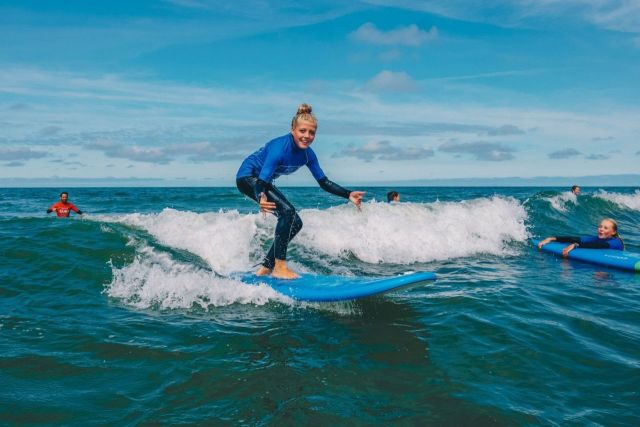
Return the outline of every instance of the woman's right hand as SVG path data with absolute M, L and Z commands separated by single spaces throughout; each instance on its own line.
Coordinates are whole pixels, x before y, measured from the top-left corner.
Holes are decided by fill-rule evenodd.
M 349 195 L 349 201 L 353 203 L 359 210 L 361 210 L 361 206 L 363 195 L 364 197 L 365 192 L 361 191 L 352 191 Z
M 265 194 L 261 192 L 261 195 L 259 203 L 260 207 L 260 211 L 263 213 L 272 213 L 276 210 L 276 206 L 275 202 L 269 202 Z
M 548 237 L 539 242 L 538 247 L 540 249 L 545 245 L 555 240 L 555 237 Z

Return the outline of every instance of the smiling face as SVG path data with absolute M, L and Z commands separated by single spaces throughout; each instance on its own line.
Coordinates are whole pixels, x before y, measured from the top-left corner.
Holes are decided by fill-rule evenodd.
M 315 138 L 317 128 L 317 124 L 311 121 L 303 120 L 297 120 L 291 130 L 296 146 L 301 149 L 307 149 L 311 144 Z
M 598 228 L 598 238 L 603 239 L 607 239 L 613 237 L 617 232 L 617 225 L 610 220 L 606 219 L 602 220 Z
M 68 194 L 66 193 L 61 193 L 60 198 L 61 202 L 66 204 L 68 199 Z

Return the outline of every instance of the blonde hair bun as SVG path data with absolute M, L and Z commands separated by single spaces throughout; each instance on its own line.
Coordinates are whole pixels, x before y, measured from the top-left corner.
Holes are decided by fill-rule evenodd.
M 305 103 L 302 103 L 298 108 L 296 115 L 309 114 L 313 113 L 312 112 L 312 107 L 309 105 Z
M 304 102 L 298 107 L 296 115 L 293 118 L 291 124 L 292 128 L 294 128 L 299 120 L 305 121 L 309 121 L 313 123 L 317 126 L 317 121 L 316 117 L 312 113 L 312 107 Z

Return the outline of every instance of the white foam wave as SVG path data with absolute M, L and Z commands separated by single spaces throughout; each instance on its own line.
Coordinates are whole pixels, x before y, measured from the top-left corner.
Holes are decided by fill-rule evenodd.
M 601 190 L 594 195 L 594 196 L 614 203 L 623 208 L 634 210 L 640 210 L 640 188 L 631 194 L 611 193 Z
M 571 191 L 567 191 L 559 194 L 555 196 L 548 198 L 543 198 L 551 204 L 552 208 L 560 212 L 567 212 L 567 204 L 572 204 L 577 205 L 577 196 L 573 193 Z
M 138 254 L 134 262 L 122 268 L 112 267 L 112 281 L 104 291 L 111 297 L 120 299 L 126 304 L 138 308 L 188 309 L 198 307 L 205 309 L 233 304 L 249 304 L 262 305 L 270 301 L 293 303 L 290 299 L 276 292 L 266 285 L 248 285 L 232 279 L 217 277 L 214 273 L 176 262 L 167 254 L 157 252 L 148 247 L 138 248 Z
M 270 218 L 265 220 L 260 214 L 240 215 L 237 211 L 202 213 L 197 213 L 166 208 L 158 214 L 131 214 L 118 217 L 106 217 L 110 221 L 120 222 L 143 229 L 149 233 L 162 244 L 175 248 L 185 250 L 197 255 L 206 261 L 213 270 L 223 275 L 236 271 L 247 271 L 261 258 L 261 242 L 273 233 L 270 228 L 276 222 Z
M 292 244 L 311 254 L 319 253 L 335 258 L 351 254 L 365 262 L 406 264 L 470 256 L 481 253 L 500 255 L 510 255 L 509 242 L 526 240 L 528 236 L 525 224 L 527 214 L 522 204 L 515 199 L 496 196 L 459 202 L 411 203 L 394 204 L 371 202 L 364 204 L 361 212 L 348 204 L 323 210 L 317 209 L 306 209 L 299 212 L 305 225 Z M 216 273 L 227 276 L 232 272 L 250 270 L 263 256 L 262 243 L 272 239 L 275 217 L 269 216 L 265 219 L 259 214 L 240 215 L 237 211 L 210 213 L 196 213 L 166 209 L 158 214 L 132 214 L 108 219 L 144 229 L 164 245 L 188 251 L 204 259 Z
M 366 262 L 375 263 L 397 263 L 404 264 L 469 256 L 480 253 L 503 255 L 509 254 L 508 242 L 523 241 L 528 238 L 525 222 L 527 215 L 523 206 L 516 199 L 496 197 L 457 202 L 437 202 L 428 204 L 406 203 L 393 204 L 372 202 L 363 205 L 362 213 L 347 205 L 332 208 L 325 210 L 311 209 L 300 212 L 305 226 L 294 241 L 312 251 L 335 257 L 351 254 Z

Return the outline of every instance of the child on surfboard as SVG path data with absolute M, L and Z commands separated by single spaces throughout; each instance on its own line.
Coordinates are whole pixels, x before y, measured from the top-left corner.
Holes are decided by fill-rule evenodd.
M 236 175 L 236 183 L 239 191 L 259 203 L 261 213 L 273 213 L 278 218 L 273 242 L 256 274 L 261 275 L 271 275 L 276 278 L 293 279 L 299 276 L 287 266 L 286 259 L 288 244 L 302 228 L 302 222 L 294 207 L 272 182 L 281 175 L 288 175 L 306 165 L 322 189 L 328 192 L 347 199 L 359 208 L 365 192 L 348 190 L 329 180 L 322 170 L 315 153 L 310 147 L 315 138 L 317 129 L 317 119 L 312 113 L 312 107 L 306 104 L 301 104 L 292 120 L 290 133 L 272 140 L 246 158 L 242 163 Z
M 548 237 L 538 243 L 538 249 L 554 240 L 560 243 L 570 243 L 563 249 L 562 254 L 566 257 L 569 252 L 577 247 L 585 249 L 605 249 L 624 250 L 624 244 L 618 233 L 618 225 L 613 219 L 607 218 L 601 221 L 598 228 L 597 236 L 586 236 L 582 237 L 566 236 L 556 236 Z

